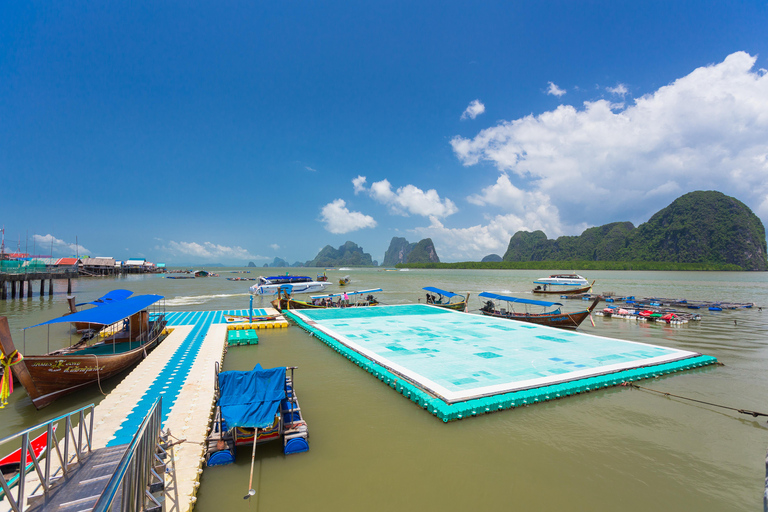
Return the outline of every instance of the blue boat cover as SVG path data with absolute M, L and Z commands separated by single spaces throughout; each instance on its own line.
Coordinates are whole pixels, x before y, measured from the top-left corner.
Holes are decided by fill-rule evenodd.
M 551 302 L 541 301 L 530 299 L 518 298 L 506 296 L 487 292 L 483 292 L 478 295 L 481 297 L 488 298 L 510 302 L 526 304 L 537 305 L 548 307 L 557 305 L 558 306 L 562 306 L 562 303 L 557 303 Z
M 59 323 L 68 323 L 79 322 L 104 325 L 109 325 L 129 317 L 147 308 L 152 304 L 161 300 L 164 296 L 156 295 L 141 295 L 122 300 L 108 303 L 98 307 L 89 309 L 72 314 L 59 317 L 53 319 L 27 328 L 26 329 L 43 325 Z
M 117 289 L 109 292 L 105 295 L 93 301 L 76 304 L 76 306 L 80 306 L 88 304 L 99 306 L 117 301 L 126 299 L 134 293 L 129 290 L 121 289 Z
M 218 374 L 220 395 L 218 403 L 221 409 L 222 416 L 228 427 L 266 428 L 273 424 L 281 402 L 286 396 L 285 389 L 285 381 L 286 367 L 280 367 L 263 370 L 259 364 L 251 371 L 226 371 Z
M 430 287 L 425 287 L 421 289 L 431 292 L 440 294 L 449 298 L 456 297 L 454 296 L 459 296 L 463 297 L 463 295 L 456 294 L 452 292 L 439 289 L 440 288 Z

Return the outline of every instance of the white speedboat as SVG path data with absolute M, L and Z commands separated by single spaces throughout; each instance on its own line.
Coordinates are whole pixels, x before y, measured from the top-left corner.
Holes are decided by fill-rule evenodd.
M 588 286 L 589 282 L 582 276 L 575 274 L 555 274 L 545 278 L 540 278 L 534 281 L 534 284 L 545 285 L 565 286 L 569 287 L 582 286 Z
M 303 282 L 299 282 L 276 284 L 258 284 L 250 287 L 249 289 L 252 294 L 259 295 L 277 295 L 283 290 L 287 291 L 290 295 L 301 293 L 314 293 L 322 291 L 331 284 L 330 282 L 308 281 Z

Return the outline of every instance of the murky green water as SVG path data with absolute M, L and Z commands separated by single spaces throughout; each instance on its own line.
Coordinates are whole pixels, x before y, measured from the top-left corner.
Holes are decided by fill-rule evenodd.
M 768 427 L 765 420 L 706 405 L 686 402 L 631 389 L 617 388 L 445 424 L 297 328 L 261 332 L 259 346 L 230 348 L 224 369 L 249 369 L 254 365 L 297 365 L 296 388 L 310 431 L 310 452 L 284 457 L 279 442 L 258 447 L 255 480 L 256 497 L 245 502 L 251 450 L 242 451 L 233 466 L 205 469 L 196 509 L 205 512 L 234 509 L 270 511 L 288 507 L 309 510 L 643 510 L 685 510 L 718 511 L 759 509 L 763 494 Z M 724 365 L 642 382 L 647 387 L 733 407 L 768 412 L 768 312 L 756 309 L 718 312 L 702 311 L 702 322 L 676 327 L 595 317 L 595 328 L 586 321 L 582 331 L 696 351 L 717 357 Z M 768 307 L 768 273 L 606 272 L 587 272 L 586 277 L 597 280 L 594 291 L 634 295 L 751 302 Z M 380 287 L 386 291 L 376 295 L 385 303 L 408 303 L 422 298 L 421 287 L 430 285 L 459 292 L 472 291 L 471 309 L 480 308 L 479 291 L 526 293 L 534 279 L 547 273 L 538 271 L 413 270 L 405 273 L 368 270 L 328 271 L 331 281 L 350 274 L 353 289 Z M 79 279 L 72 283 L 79 300 L 95 298 L 115 287 L 165 295 L 169 311 L 247 308 L 249 282 L 228 282 L 223 271 L 221 277 L 174 281 L 158 275 Z M 17 388 L 8 407 L 0 411 L 0 437 L 101 398 L 98 388 L 67 398 L 36 412 L 22 388 Z M 0 315 L 8 316 L 17 345 L 22 345 L 21 329 L 65 312 L 66 282 L 57 283 L 53 299 L 34 297 L 0 303 Z M 26 333 L 27 350 L 45 352 L 47 331 L 40 328 Z M 566 309 L 584 308 L 582 301 L 567 301 Z M 65 331 L 51 329 L 51 337 L 66 337 Z M 266 306 L 267 300 L 255 299 L 254 306 Z M 270 269 L 270 275 L 287 270 Z

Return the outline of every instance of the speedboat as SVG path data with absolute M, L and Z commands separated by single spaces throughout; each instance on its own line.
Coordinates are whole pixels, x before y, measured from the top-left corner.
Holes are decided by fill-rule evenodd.
M 583 277 L 576 274 L 555 274 L 544 278 L 540 278 L 534 281 L 534 285 L 538 285 L 532 290 L 533 293 L 554 294 L 570 294 L 587 292 L 595 282 L 591 284 Z
M 284 290 L 290 294 L 305 293 L 313 293 L 322 291 L 332 283 L 328 282 L 321 282 L 309 280 L 310 281 L 276 284 L 257 284 L 249 288 L 251 294 L 260 295 L 277 295 Z

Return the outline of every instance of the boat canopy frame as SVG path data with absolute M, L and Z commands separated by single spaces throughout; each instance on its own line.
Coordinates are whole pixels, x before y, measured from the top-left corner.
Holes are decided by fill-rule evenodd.
M 513 303 L 517 303 L 529 305 L 536 305 L 546 307 L 558 306 L 563 307 L 562 303 L 543 301 L 523 298 L 519 298 L 486 292 L 482 292 L 477 296 L 481 297 Z

